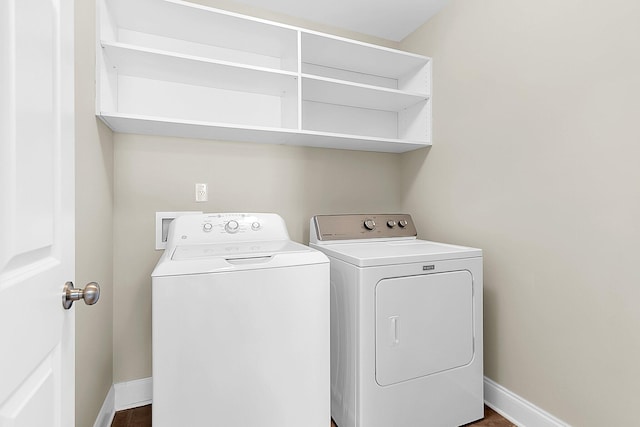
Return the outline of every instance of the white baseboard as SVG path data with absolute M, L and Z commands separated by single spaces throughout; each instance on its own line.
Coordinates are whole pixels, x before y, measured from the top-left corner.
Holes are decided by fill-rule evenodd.
M 115 410 L 117 411 L 147 405 L 152 403 L 152 377 L 114 384 L 115 392 Z
M 112 385 L 107 395 L 94 424 L 94 427 L 110 427 L 114 418 L 116 411 L 147 405 L 152 402 L 152 378 L 145 378 L 143 379 L 119 383 Z
M 484 395 L 486 404 L 498 413 L 518 426 L 523 427 L 570 427 L 570 425 L 560 420 L 488 378 L 484 377 Z M 112 421 L 116 411 L 152 404 L 152 377 L 114 384 L 111 388 L 107 396 L 95 423 L 93 427 L 109 427 Z
M 484 392 L 485 404 L 510 421 L 520 427 L 570 427 L 569 425 L 519 396 L 493 381 L 485 376 L 484 381 Z
M 94 424 L 94 427 L 110 427 L 112 423 L 115 413 L 115 390 L 112 384 L 98 415 Z

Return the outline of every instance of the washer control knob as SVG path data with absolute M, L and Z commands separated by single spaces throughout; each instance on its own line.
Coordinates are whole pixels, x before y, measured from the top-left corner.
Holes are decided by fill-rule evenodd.
M 390 228 L 394 228 L 397 224 L 398 223 L 394 220 L 391 220 L 387 221 L 387 226 Z
M 376 227 L 375 221 L 372 219 L 367 219 L 364 221 L 364 225 L 367 230 L 374 230 Z
M 205 223 L 203 226 L 203 231 L 206 232 L 210 232 L 212 230 L 213 226 L 211 223 Z
M 261 226 L 260 222 L 256 221 L 254 222 L 253 222 L 251 226 L 252 230 L 256 231 L 260 229 L 261 227 Z
M 234 233 L 238 231 L 239 227 L 239 223 L 235 220 L 229 220 L 225 225 L 225 230 L 229 233 Z
M 398 222 L 398 225 L 402 228 L 406 227 L 408 225 L 408 221 L 403 219 Z

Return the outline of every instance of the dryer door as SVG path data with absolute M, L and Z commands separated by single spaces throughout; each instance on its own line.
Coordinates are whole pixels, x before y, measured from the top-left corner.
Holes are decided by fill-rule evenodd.
M 397 383 L 466 365 L 472 361 L 474 349 L 473 342 L 473 281 L 471 273 L 466 271 L 459 271 L 381 280 L 376 287 L 376 382 L 383 386 Z

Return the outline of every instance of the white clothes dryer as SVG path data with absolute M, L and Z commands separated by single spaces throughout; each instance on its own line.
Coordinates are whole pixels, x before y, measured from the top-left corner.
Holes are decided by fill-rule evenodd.
M 331 415 L 339 427 L 389 427 L 459 426 L 482 418 L 484 411 L 483 386 L 483 314 L 482 309 L 483 273 L 482 250 L 415 239 L 417 232 L 409 214 L 384 215 L 320 215 L 312 217 L 310 227 L 310 245 L 326 254 L 331 263 Z
M 330 422 L 329 300 L 329 260 L 322 253 L 290 240 L 283 219 L 274 214 L 229 213 L 180 216 L 170 226 L 167 248 L 152 274 L 153 427 L 198 426 L 328 427 Z

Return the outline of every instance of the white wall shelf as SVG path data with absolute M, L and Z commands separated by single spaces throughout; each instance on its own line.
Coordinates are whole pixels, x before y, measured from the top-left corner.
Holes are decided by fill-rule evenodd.
M 328 103 L 360 108 L 364 108 L 393 111 L 397 112 L 409 107 L 421 101 L 428 100 L 428 95 L 366 85 L 341 81 L 339 80 L 302 74 L 302 99 L 309 101 Z
M 98 0 L 99 23 L 97 70 L 97 115 L 116 132 L 136 133 L 237 141 L 243 141 L 386 152 L 404 152 L 431 145 L 431 62 L 427 57 L 301 29 L 176 0 Z
M 356 80 L 359 76 L 376 76 L 388 79 L 397 83 L 396 89 L 426 92 L 430 90 L 429 80 L 430 72 L 429 58 L 423 56 L 379 46 L 375 46 L 334 36 L 304 30 L 301 35 L 302 55 L 302 63 L 307 64 L 313 64 L 333 69 L 351 71 Z
M 180 55 L 154 49 L 140 48 L 133 45 L 103 42 L 102 47 L 105 55 L 116 69 L 120 75 L 133 76 L 155 80 L 162 80 L 178 82 L 191 85 L 204 86 L 236 91 L 257 93 L 275 96 L 279 96 L 285 92 L 295 92 L 297 88 L 298 73 L 290 72 L 232 63 L 187 55 Z

